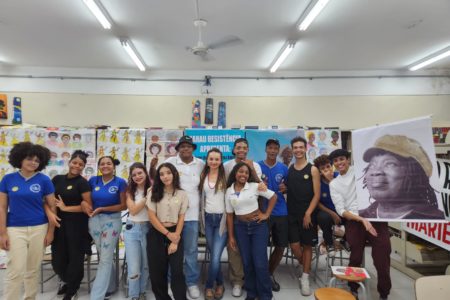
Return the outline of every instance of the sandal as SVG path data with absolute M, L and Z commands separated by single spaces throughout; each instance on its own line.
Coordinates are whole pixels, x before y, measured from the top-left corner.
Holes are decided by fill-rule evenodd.
M 205 292 L 205 300 L 214 300 L 214 293 L 213 289 L 206 289 Z
M 214 297 L 217 300 L 218 300 L 222 299 L 224 294 L 224 290 L 225 290 L 223 285 L 218 285 L 215 290 Z

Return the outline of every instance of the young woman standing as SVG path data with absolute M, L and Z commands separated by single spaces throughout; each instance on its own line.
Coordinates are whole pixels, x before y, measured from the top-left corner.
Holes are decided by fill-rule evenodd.
M 230 248 L 235 249 L 238 247 L 241 254 L 245 275 L 244 282 L 244 286 L 247 293 L 246 300 L 253 300 L 257 298 L 260 300 L 268 300 L 272 299 L 272 285 L 269 272 L 267 250 L 267 244 L 269 237 L 267 220 L 271 214 L 272 210 L 275 205 L 277 197 L 275 193 L 270 190 L 260 191 L 251 167 L 244 162 L 238 162 L 231 172 L 228 181 L 228 187 L 225 198 L 226 202 L 227 220 L 229 243 Z M 262 213 L 258 207 L 258 195 L 270 200 L 266 212 Z
M 126 191 L 127 185 L 125 180 L 115 175 L 115 168 L 120 162 L 116 159 L 110 156 L 102 156 L 98 162 L 98 169 L 102 175 L 92 177 L 89 181 L 92 193 L 91 194 L 92 203 L 86 204 L 87 212 L 90 217 L 89 222 L 89 232 L 95 242 L 97 250 L 100 254 L 100 259 L 96 275 L 90 297 L 91 300 L 102 300 L 109 297 L 116 289 L 115 274 L 113 266 L 113 257 L 117 242 L 122 228 L 121 213 L 126 207 Z
M 148 246 L 147 248 L 150 276 L 152 287 L 156 300 L 167 300 L 172 298 L 168 295 L 168 270 L 170 265 L 171 275 L 171 287 L 175 300 L 186 300 L 186 285 L 183 270 L 183 243 L 181 237 L 184 222 L 184 218 L 188 205 L 188 198 L 186 192 L 180 189 L 180 178 L 177 169 L 170 163 L 163 163 L 158 167 L 152 189 L 147 196 L 147 204 L 149 218 L 152 225 L 148 234 Z
M 130 167 L 130 175 L 128 180 L 127 199 L 126 201 L 129 212 L 124 234 L 125 243 L 126 259 L 128 268 L 127 272 L 128 276 L 128 293 L 132 300 L 145 299 L 145 293 L 149 276 L 147 257 L 147 240 L 146 236 L 149 229 L 149 221 L 147 209 L 145 205 L 147 193 L 151 185 L 147 170 L 141 162 L 135 162 Z
M 222 161 L 222 154 L 219 149 L 214 148 L 207 152 L 206 164 L 201 174 L 199 188 L 201 195 L 201 213 L 200 217 L 202 230 L 205 234 L 207 243 L 210 253 L 210 261 L 207 280 L 205 286 L 205 300 L 220 299 L 223 297 L 224 292 L 223 275 L 221 270 L 220 261 L 222 254 L 227 242 L 226 225 L 225 200 L 226 183 L 225 172 Z M 213 289 L 215 283 L 216 285 L 215 291 Z
M 88 216 L 82 212 L 81 205 L 82 200 L 90 202 L 90 186 L 86 179 L 81 176 L 87 160 L 87 154 L 81 150 L 76 150 L 72 155 L 69 161 L 69 172 L 65 175 L 57 175 L 52 180 L 55 190 L 57 213 L 59 218 L 61 218 L 61 226 L 55 230 L 55 238 L 52 244 L 52 265 L 55 272 L 59 277 L 62 283 L 57 293 L 58 296 L 63 296 L 65 300 L 75 299 L 82 280 L 84 275 L 84 258 L 87 250 L 90 246 L 90 240 L 88 229 Z
M 54 188 L 50 178 L 39 172 L 46 167 L 50 159 L 50 151 L 45 147 L 27 142 L 23 142 L 14 145 L 9 154 L 9 163 L 20 171 L 5 175 L 0 184 L 0 248 L 6 251 L 8 260 L 6 274 L 4 280 L 4 287 L 3 300 L 16 300 L 20 298 L 22 283 L 25 290 L 24 299 L 35 299 L 37 293 L 38 273 L 43 257 L 45 247 L 51 244 L 54 234 L 54 227 L 57 222 L 52 211 L 55 207 Z

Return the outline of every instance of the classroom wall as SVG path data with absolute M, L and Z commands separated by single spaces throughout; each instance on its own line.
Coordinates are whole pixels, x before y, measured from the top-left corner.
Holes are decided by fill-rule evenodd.
M 214 97 L 214 122 L 217 122 L 218 101 L 225 101 L 227 105 L 227 123 L 228 127 L 235 124 L 264 126 L 277 125 L 285 128 L 299 125 L 314 126 L 338 126 L 343 129 L 354 129 L 372 125 L 427 115 L 432 115 L 435 123 L 450 122 L 450 95 L 423 95 L 419 96 L 333 96 L 309 97 L 305 96 L 291 97 Z M 47 126 L 81 126 L 102 125 L 140 127 L 152 127 L 176 128 L 180 125 L 190 126 L 192 99 L 202 99 L 202 123 L 204 115 L 204 96 L 153 96 L 78 94 L 52 93 L 26 93 L 14 92 L 7 94 L 10 99 L 15 96 L 22 97 L 23 119 L 25 123 Z
M 132 70 L 29 68 L 0 68 L 0 93 L 6 93 L 10 98 L 18 96 L 23 98 L 23 122 L 46 126 L 85 126 L 98 125 L 176 128 L 180 125 L 190 127 L 192 99 L 202 99 L 202 121 L 204 112 L 204 97 L 201 93 L 204 75 L 213 75 L 211 96 L 215 102 L 214 121 L 217 121 L 217 103 L 224 100 L 227 104 L 227 125 L 248 125 L 292 127 L 297 125 L 316 126 L 338 126 L 344 129 L 352 129 L 432 114 L 434 123 L 450 125 L 450 73 L 433 71 L 412 72 L 400 71 L 280 72 L 270 75 L 266 72 L 172 71 L 150 71 L 142 73 Z

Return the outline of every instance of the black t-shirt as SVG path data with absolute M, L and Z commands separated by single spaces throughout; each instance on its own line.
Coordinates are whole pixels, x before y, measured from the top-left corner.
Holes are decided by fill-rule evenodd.
M 312 169 L 312 165 L 308 163 L 302 170 L 296 170 L 293 164 L 289 167 L 287 179 L 287 203 L 288 215 L 292 217 L 297 217 L 305 213 L 309 206 L 311 201 L 314 196 L 314 192 L 311 169 Z
M 55 189 L 55 196 L 58 200 L 59 195 L 64 202 L 66 206 L 76 206 L 81 204 L 82 200 L 82 194 L 91 190 L 89 184 L 87 180 L 81 176 L 79 176 L 72 178 L 68 178 L 67 175 L 57 175 L 52 179 Z M 63 212 L 58 209 L 58 216 L 65 218 L 68 217 L 79 217 L 83 216 L 88 217 L 83 213 L 77 213 Z

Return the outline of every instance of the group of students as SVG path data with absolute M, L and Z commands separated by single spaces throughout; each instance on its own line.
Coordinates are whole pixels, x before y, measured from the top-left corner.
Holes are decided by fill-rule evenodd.
M 205 234 L 210 260 L 204 295 L 206 300 L 222 299 L 225 289 L 220 263 L 223 251 L 227 246 L 232 296 L 239 297 L 246 291 L 246 300 L 272 300 L 272 291 L 280 291 L 280 284 L 275 280 L 274 273 L 282 258 L 285 249 L 288 245 L 304 269 L 300 279 L 302 295 L 311 295 L 309 276 L 311 270 L 312 248 L 317 242 L 317 221 L 323 231 L 328 250 L 333 252 L 332 225 L 346 222 L 347 240 L 351 246 L 350 266 L 361 266 L 366 239 L 372 243 L 374 263 L 378 273 L 378 289 L 381 299 L 387 298 L 390 288 L 389 262 L 390 244 L 386 223 L 372 223 L 358 216 L 354 175 L 350 163 L 349 153 L 341 149 L 333 151 L 329 157 L 323 155 L 315 160 L 315 167 L 306 160 L 307 141 L 301 137 L 292 138 L 291 145 L 295 161 L 289 167 L 276 160 L 281 146 L 277 139 L 269 139 L 266 143 L 266 159 L 256 163 L 248 158 L 249 145 L 245 137 L 234 141 L 233 151 L 234 159 L 224 163 L 219 149 L 214 148 L 209 151 L 205 162 L 193 156 L 196 146 L 190 136 L 182 136 L 176 146 L 177 154 L 159 165 L 155 157 L 148 173 L 143 163 L 134 163 L 130 168 L 128 182 L 114 174 L 119 161 L 107 155 L 98 159 L 98 170 L 102 174 L 87 181 L 81 176 L 88 154 L 78 149 L 70 157 L 68 174 L 55 176 L 52 180 L 40 173 L 48 163 L 51 153 L 44 147 L 26 142 L 15 144 L 9 155 L 9 163 L 20 171 L 5 176 L 0 184 L 0 246 L 7 251 L 8 263 L 4 284 L 4 298 L 8 300 L 19 299 L 22 282 L 25 287 L 25 299 L 36 299 L 38 273 L 45 246 L 52 244 L 52 266 L 62 282 L 57 293 L 65 299 L 75 299 L 83 276 L 84 256 L 90 251 L 92 239 L 100 255 L 98 269 L 90 296 L 92 300 L 109 298 L 117 289 L 113 268 L 113 256 L 122 227 L 121 211 L 128 209 L 129 214 L 125 227 L 124 234 L 129 290 L 131 299 L 144 299 L 149 276 L 155 299 L 170 300 L 168 283 L 176 300 L 199 297 L 198 235 L 199 231 Z M 267 248 L 270 235 L 274 249 L 268 258 Z M 340 174 L 334 178 L 330 161 Z M 351 286 L 352 292 L 357 293 L 357 286 Z

